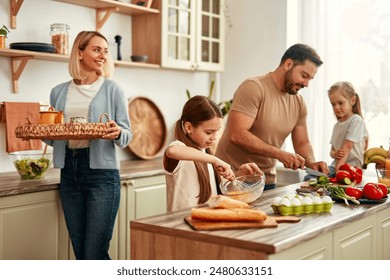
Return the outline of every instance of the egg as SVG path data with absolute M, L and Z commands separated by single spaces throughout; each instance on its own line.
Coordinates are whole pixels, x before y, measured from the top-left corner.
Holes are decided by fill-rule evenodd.
M 280 197 L 275 197 L 273 200 L 272 205 L 278 206 L 280 203 L 280 201 L 283 199 Z
M 322 198 L 322 202 L 325 203 L 331 203 L 332 202 L 332 198 L 329 196 L 325 196 Z
M 294 197 L 290 200 L 292 206 L 300 206 L 302 204 L 300 200 L 298 198 Z
M 305 196 L 302 200 L 302 204 L 309 205 L 313 204 L 312 203 L 312 199 L 308 196 Z
M 322 204 L 322 199 L 318 196 L 314 196 L 312 199 L 312 203 L 315 204 Z
M 291 203 L 289 199 L 285 197 L 286 198 L 282 198 L 279 204 L 280 205 L 291 206 Z

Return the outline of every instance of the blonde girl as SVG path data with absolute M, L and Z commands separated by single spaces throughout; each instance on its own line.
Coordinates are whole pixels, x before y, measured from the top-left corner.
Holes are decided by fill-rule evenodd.
M 331 86 L 328 92 L 328 96 L 338 122 L 334 126 L 330 143 L 331 147 L 330 155 L 334 159 L 331 166 L 335 173 L 337 172 L 342 164 L 347 163 L 353 166 L 362 167 L 363 161 L 363 154 L 367 147 L 368 143 L 368 133 L 363 118 L 361 108 L 360 99 L 353 86 L 350 82 L 340 81 Z

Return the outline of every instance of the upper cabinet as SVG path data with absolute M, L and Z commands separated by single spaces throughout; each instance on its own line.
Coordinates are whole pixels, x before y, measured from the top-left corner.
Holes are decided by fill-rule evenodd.
M 152 63 L 160 64 L 162 67 L 179 69 L 211 71 L 224 71 L 224 28 L 225 24 L 224 9 L 224 0 L 163 0 L 161 1 L 154 1 L 153 6 L 161 12 L 159 17 L 152 17 L 148 15 L 137 16 L 132 19 L 133 29 L 132 28 L 133 36 L 133 53 L 143 54 L 144 53 L 149 55 Z M 142 40 L 138 30 L 142 29 L 146 37 Z M 158 54 L 155 52 L 156 48 L 162 51 Z

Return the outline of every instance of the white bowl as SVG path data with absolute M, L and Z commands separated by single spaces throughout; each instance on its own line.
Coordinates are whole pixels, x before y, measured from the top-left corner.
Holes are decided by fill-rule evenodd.
M 9 154 L 13 161 L 15 167 L 17 171 L 20 175 L 22 179 L 39 179 L 44 178 L 46 173 L 49 168 L 52 161 L 53 155 L 51 151 L 46 152 L 45 156 L 43 156 L 43 150 L 27 150 L 14 152 L 9 153 Z
M 236 178 L 236 180 L 232 182 L 225 179 L 222 179 L 219 187 L 223 195 L 227 196 L 233 199 L 239 200 L 244 202 L 249 203 L 254 201 L 260 197 L 264 189 L 265 185 L 265 176 L 263 172 L 260 174 L 251 175 L 247 175 L 241 176 Z

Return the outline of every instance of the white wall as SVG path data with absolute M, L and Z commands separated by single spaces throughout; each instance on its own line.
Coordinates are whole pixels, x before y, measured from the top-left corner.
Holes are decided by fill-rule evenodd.
M 282 56 L 286 49 L 286 5 L 287 0 L 244 0 L 240 1 L 236 0 L 227 0 L 226 41 L 226 65 L 221 81 L 221 90 L 222 100 L 227 100 L 233 97 L 233 95 L 239 84 L 249 77 L 260 75 L 273 71 L 278 65 Z

